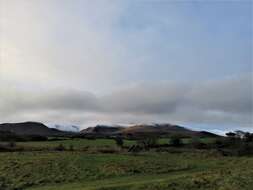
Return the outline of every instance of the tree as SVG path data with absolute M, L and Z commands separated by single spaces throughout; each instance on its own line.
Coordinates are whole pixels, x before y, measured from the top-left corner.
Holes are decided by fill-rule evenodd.
M 172 136 L 170 139 L 169 144 L 173 146 L 178 147 L 183 145 L 183 143 L 180 137 L 176 136 Z
M 240 130 L 236 130 L 238 131 L 235 131 L 236 137 L 241 139 L 244 138 L 244 137 L 246 133 L 246 132 Z
M 134 154 L 135 155 L 136 155 L 143 150 L 143 149 L 144 148 L 139 145 L 132 145 L 128 150 L 128 152 L 130 152 Z
M 71 145 L 69 145 L 69 151 L 74 151 L 74 147 L 71 143 Z
M 142 147 L 146 150 L 148 150 L 150 148 L 155 147 L 158 143 L 158 137 L 154 136 L 147 136 L 143 138 L 138 140 L 137 143 L 138 145 Z
M 191 144 L 193 148 L 199 149 L 203 149 L 207 148 L 207 145 L 205 143 L 201 142 L 202 141 L 198 138 L 196 137 L 191 139 Z
M 61 144 L 59 144 L 56 148 L 55 146 L 55 150 L 58 151 L 65 151 L 66 150 L 65 146 L 64 146 Z
M 119 137 L 117 137 L 113 140 L 115 140 L 117 146 L 121 148 L 123 147 L 124 143 L 123 139 Z
M 253 133 L 246 132 L 244 136 L 245 137 L 243 137 L 246 142 L 253 142 Z
M 232 132 L 228 132 L 227 134 L 226 132 L 226 136 L 231 138 L 235 138 L 236 137 L 236 133 Z
M 16 146 L 16 142 L 14 141 L 10 141 L 8 144 L 9 147 L 11 148 L 15 148 Z
M 253 141 L 253 133 L 246 132 L 238 130 L 234 132 L 230 132 L 226 133 L 226 136 L 232 138 L 243 139 L 247 142 L 249 142 Z

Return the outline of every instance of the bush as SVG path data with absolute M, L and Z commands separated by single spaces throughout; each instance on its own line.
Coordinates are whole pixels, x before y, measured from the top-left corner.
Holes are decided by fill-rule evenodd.
M 104 148 L 100 149 L 95 150 L 100 153 L 109 154 L 118 153 L 118 150 L 111 148 Z
M 231 147 L 232 146 L 234 147 L 236 143 L 238 140 L 235 138 L 217 138 L 214 142 L 213 144 L 214 148 L 218 149 Z
M 0 145 L 0 152 L 6 152 L 11 151 L 11 149 L 5 145 Z M 0 190 L 1 190 L 1 189 L 0 188 Z
M 244 139 L 247 143 L 248 142 L 253 142 L 253 133 L 251 133 L 247 132 L 246 134 L 245 132 Z
M 16 146 L 16 142 L 12 141 L 8 143 L 8 147 L 13 148 L 17 147 Z
M 9 183 L 4 177 L 0 177 L 0 190 L 4 190 L 11 189 L 9 187 Z
M 117 146 L 118 146 L 122 148 L 124 144 L 124 142 L 122 138 L 118 137 L 117 137 L 113 140 L 115 140 Z
M 58 151 L 65 151 L 66 150 L 65 146 L 64 146 L 61 144 L 59 144 L 56 148 L 55 146 L 55 150 Z
M 143 149 L 144 148 L 139 145 L 135 145 L 131 146 L 128 150 L 128 152 L 133 153 L 135 155 L 143 150 Z
M 25 141 L 46 141 L 49 139 L 45 136 L 37 135 L 31 135 L 23 137 Z
M 235 138 L 236 137 L 236 133 L 232 132 L 228 132 L 227 134 L 226 132 L 226 136 L 230 138 Z
M 170 145 L 175 147 L 179 147 L 183 145 L 183 143 L 180 137 L 176 136 L 172 136 L 170 139 L 169 143 Z
M 90 147 L 88 146 L 84 146 L 81 150 L 86 152 L 87 151 L 88 151 Z
M 206 149 L 207 148 L 207 144 L 206 144 L 202 142 L 197 138 L 193 138 L 191 142 L 191 146 L 194 148 L 199 149 Z
M 73 145 L 70 145 L 69 147 L 69 151 L 74 151 L 74 149 Z
M 247 143 L 248 142 L 244 143 L 246 142 L 242 143 L 241 144 L 237 151 L 237 155 L 240 156 L 244 156 L 253 155 L 253 144 Z
M 147 137 L 140 139 L 137 140 L 137 145 L 145 149 L 145 150 L 149 150 L 150 148 L 155 147 L 158 145 L 158 137 L 152 136 L 148 137 Z

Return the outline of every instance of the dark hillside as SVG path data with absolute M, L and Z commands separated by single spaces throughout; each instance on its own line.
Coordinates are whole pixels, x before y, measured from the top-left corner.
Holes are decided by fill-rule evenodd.
M 47 126 L 41 123 L 37 122 L 24 122 L 22 123 L 8 123 L 0 124 L 0 131 L 8 131 L 17 135 L 22 135 L 20 136 L 27 135 L 32 135 L 49 136 L 58 136 L 65 135 L 68 133 L 57 129 L 48 128 Z
M 118 126 L 112 126 L 98 125 L 94 127 L 90 127 L 81 131 L 81 134 L 88 136 L 95 136 L 99 137 L 103 136 L 105 137 L 112 136 L 133 137 L 139 137 L 149 135 L 147 136 L 153 135 L 151 136 L 164 137 L 174 136 L 187 137 L 218 137 L 218 135 L 208 132 L 203 131 L 199 132 L 200 131 L 194 131 L 178 125 L 166 124 L 151 124 L 149 125 L 143 124 L 139 125 L 136 125 L 128 127 Z

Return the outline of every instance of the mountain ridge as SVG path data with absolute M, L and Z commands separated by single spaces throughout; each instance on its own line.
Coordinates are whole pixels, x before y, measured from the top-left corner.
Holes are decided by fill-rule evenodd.
M 4 123 L 0 124 L 0 132 L 3 131 L 8 131 L 13 133 L 17 135 L 32 135 L 49 136 L 57 136 L 66 135 L 67 133 L 67 132 L 59 130 L 55 128 L 50 128 L 42 123 L 38 122 L 30 121 L 26 121 L 28 122 L 12 123 Z
M 80 131 L 80 133 L 84 135 L 85 136 L 99 136 L 97 137 L 106 136 L 116 136 L 131 137 L 135 137 L 147 135 L 153 135 L 162 137 L 173 136 L 178 135 L 176 136 L 189 137 L 216 137 L 220 135 L 218 135 L 210 132 L 202 131 L 195 131 L 179 125 L 167 124 L 138 124 L 136 125 L 129 126 L 117 125 L 113 126 L 103 125 L 97 125 L 94 127 L 89 127 Z
M 0 124 L 0 132 L 7 131 L 11 132 L 17 135 L 29 135 L 52 136 L 79 135 L 82 137 L 119 137 L 117 136 L 128 138 L 142 137 L 143 136 L 151 135 L 159 137 L 168 137 L 177 135 L 183 137 L 218 137 L 219 135 L 210 132 L 204 131 L 195 131 L 179 125 L 169 124 L 138 124 L 129 126 L 119 125 L 97 125 L 93 127 L 89 127 L 78 132 L 73 132 L 65 131 L 54 128 L 49 127 L 44 124 L 39 122 L 27 121 L 28 122 L 14 123 L 6 123 Z

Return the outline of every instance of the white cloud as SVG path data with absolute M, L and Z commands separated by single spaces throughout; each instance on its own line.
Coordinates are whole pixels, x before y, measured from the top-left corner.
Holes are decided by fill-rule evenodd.
M 112 36 L 112 26 L 119 16 L 120 12 L 120 8 L 119 4 L 113 1 L 96 1 L 92 2 L 84 1 L 76 1 L 73 5 L 64 0 L 63 4 L 58 1 L 6 1 L 2 0 L 1 4 L 3 12 L 1 26 L 1 58 L 0 73 L 3 78 L 12 80 L 16 80 L 18 84 L 21 83 L 31 84 L 36 83 L 42 86 L 61 86 L 81 88 L 89 90 L 98 91 L 98 88 L 103 89 L 102 85 L 109 86 L 112 80 L 119 78 L 120 62 L 123 52 L 123 48 Z

